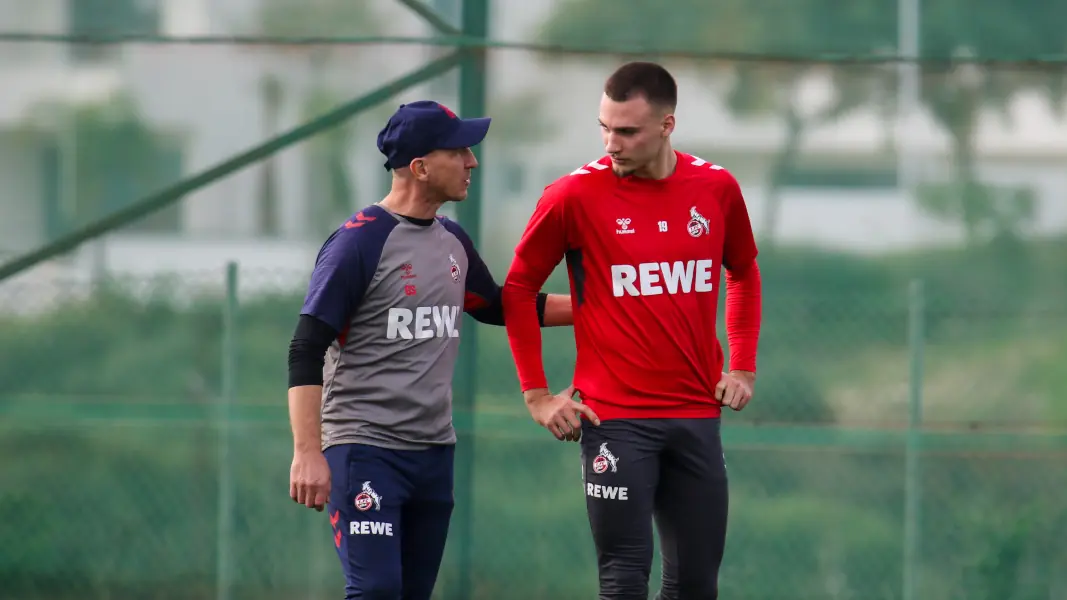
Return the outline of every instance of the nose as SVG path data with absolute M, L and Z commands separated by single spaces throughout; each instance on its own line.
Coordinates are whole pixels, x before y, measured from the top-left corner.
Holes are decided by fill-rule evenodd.
M 606 133 L 604 136 L 605 152 L 609 154 L 614 154 L 620 152 L 622 148 L 616 136 L 612 133 Z
M 468 148 L 466 154 L 465 167 L 469 169 L 477 168 L 479 163 L 472 150 Z

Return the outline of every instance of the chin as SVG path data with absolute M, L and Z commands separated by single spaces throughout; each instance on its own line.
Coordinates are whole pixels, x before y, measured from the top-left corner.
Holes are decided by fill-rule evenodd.
M 616 162 L 613 158 L 611 162 L 612 169 L 615 174 L 620 177 L 625 177 L 634 173 L 637 167 L 635 163 L 631 160 L 628 160 L 623 163 Z

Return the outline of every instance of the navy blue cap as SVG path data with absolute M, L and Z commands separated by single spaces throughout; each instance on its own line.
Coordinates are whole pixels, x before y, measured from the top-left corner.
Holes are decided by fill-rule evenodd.
M 480 118 L 462 119 L 442 104 L 431 101 L 417 101 L 401 105 L 378 134 L 377 147 L 387 159 L 385 169 L 390 170 L 407 166 L 413 160 L 439 149 L 455 149 L 473 147 L 482 142 L 489 129 L 491 118 L 487 117 Z

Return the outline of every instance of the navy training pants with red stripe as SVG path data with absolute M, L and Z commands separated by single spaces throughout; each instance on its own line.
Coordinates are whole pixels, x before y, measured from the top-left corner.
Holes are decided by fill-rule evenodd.
M 454 446 L 448 445 L 422 450 L 394 450 L 359 444 L 344 444 L 328 448 L 325 453 L 331 472 L 332 488 L 327 509 L 333 532 L 333 538 L 346 580 L 346 599 L 399 600 L 430 600 L 443 556 L 453 505 Z
M 718 596 L 718 574 L 724 551 L 728 512 L 728 483 L 720 433 L 720 420 L 716 419 L 611 419 L 595 427 L 582 427 L 581 451 L 588 517 L 597 553 L 601 600 L 647 600 L 653 552 L 653 518 L 660 536 L 663 582 L 656 600 L 715 600 Z

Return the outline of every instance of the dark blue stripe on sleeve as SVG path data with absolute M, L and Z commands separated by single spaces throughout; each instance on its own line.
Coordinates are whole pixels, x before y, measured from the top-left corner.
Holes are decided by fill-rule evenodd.
M 464 309 L 480 322 L 497 325 L 504 325 L 503 315 L 502 290 L 493 277 L 489 269 L 474 246 L 473 242 L 459 224 L 443 216 L 437 217 L 444 227 L 458 239 L 463 246 L 468 259 L 468 273 L 466 279 L 466 299 Z
M 398 222 L 382 209 L 372 205 L 356 214 L 329 237 L 319 251 L 301 313 L 312 316 L 326 323 L 342 334 L 348 329 L 348 323 L 361 302 L 377 268 L 387 238 Z

